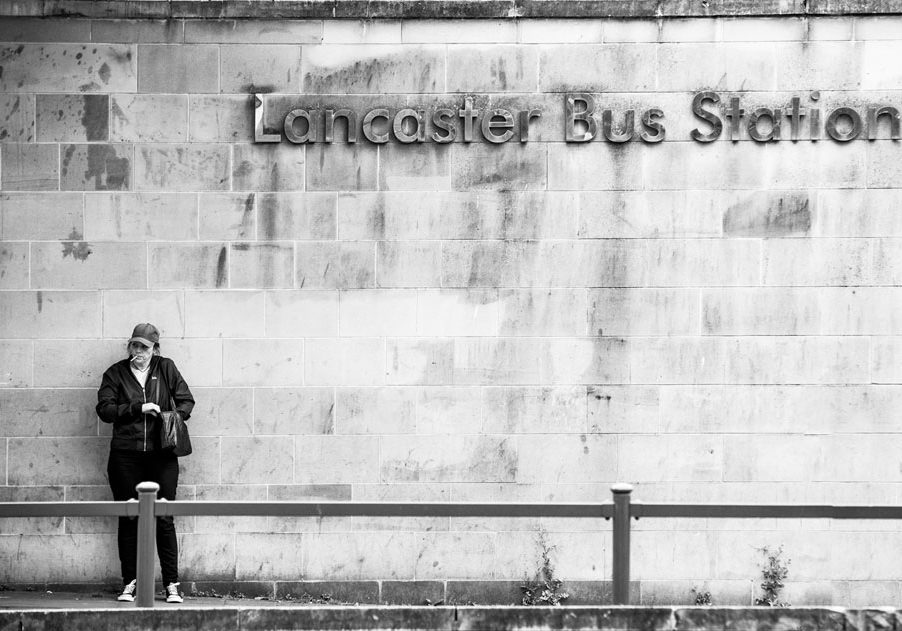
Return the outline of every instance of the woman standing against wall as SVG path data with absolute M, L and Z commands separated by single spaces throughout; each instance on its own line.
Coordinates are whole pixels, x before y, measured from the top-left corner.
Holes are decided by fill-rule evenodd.
M 127 346 L 128 356 L 109 367 L 104 374 L 98 393 L 97 412 L 102 421 L 114 425 L 107 472 L 115 501 L 122 501 L 137 497 L 136 485 L 144 480 L 160 484 L 159 496 L 168 500 L 175 500 L 179 471 L 178 458 L 171 452 L 160 449 L 160 411 L 175 410 L 187 421 L 194 406 L 193 396 L 173 361 L 160 355 L 159 330 L 151 324 L 143 322 L 135 327 Z M 178 547 L 173 516 L 157 517 L 156 540 L 167 602 L 180 603 L 178 568 Z M 120 516 L 118 527 L 118 547 L 124 587 L 118 601 L 134 601 L 136 589 L 137 519 Z

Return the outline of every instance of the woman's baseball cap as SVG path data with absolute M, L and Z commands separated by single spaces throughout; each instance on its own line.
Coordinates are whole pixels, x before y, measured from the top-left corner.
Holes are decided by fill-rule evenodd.
M 141 323 L 136 325 L 130 338 L 129 343 L 134 342 L 139 342 L 148 347 L 152 347 L 159 343 L 159 330 L 153 325 L 149 323 Z

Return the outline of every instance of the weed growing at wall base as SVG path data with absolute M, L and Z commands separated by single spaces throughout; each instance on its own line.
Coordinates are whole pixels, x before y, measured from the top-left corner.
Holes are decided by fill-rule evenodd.
M 777 549 L 773 550 L 767 546 L 759 549 L 765 559 L 760 567 L 763 579 L 760 585 L 764 593 L 761 597 L 755 599 L 755 605 L 778 607 L 787 607 L 791 604 L 780 600 L 780 593 L 785 585 L 784 581 L 788 577 L 790 559 L 784 557 L 783 548 L 781 544 Z
M 521 604 L 529 606 L 545 606 L 549 605 L 560 606 L 570 595 L 563 590 L 563 581 L 555 576 L 550 554 L 554 547 L 548 545 L 545 531 L 540 531 L 538 537 L 538 544 L 541 550 L 542 562 L 533 579 L 526 579 L 521 587 L 523 594 Z

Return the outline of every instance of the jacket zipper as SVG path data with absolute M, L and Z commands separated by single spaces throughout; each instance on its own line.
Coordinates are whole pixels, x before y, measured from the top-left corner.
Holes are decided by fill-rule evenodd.
M 142 451 L 147 451 L 147 418 L 146 420 L 147 414 L 143 413 L 144 430 L 143 443 L 143 447 Z M 145 405 L 147 401 L 145 388 L 142 385 L 142 394 Z

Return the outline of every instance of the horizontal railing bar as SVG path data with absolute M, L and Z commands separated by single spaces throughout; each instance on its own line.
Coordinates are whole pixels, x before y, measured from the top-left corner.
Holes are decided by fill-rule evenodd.
M 136 500 L 126 501 L 118 501 L 64 502 L 0 502 L 0 518 L 33 517 L 65 517 L 88 516 L 138 516 L 138 504 Z
M 332 516 L 403 517 L 545 517 L 608 518 L 613 515 L 612 504 L 560 504 L 468 503 L 398 503 L 380 502 L 372 503 L 350 502 L 246 501 L 178 501 L 172 502 L 156 501 L 155 511 L 156 515 L 211 516 L 222 515 L 239 516 Z
M 634 502 L 630 505 L 631 517 L 688 518 L 816 518 L 839 519 L 902 519 L 902 506 L 845 506 L 823 505 L 783 505 L 693 504 L 654 504 Z

